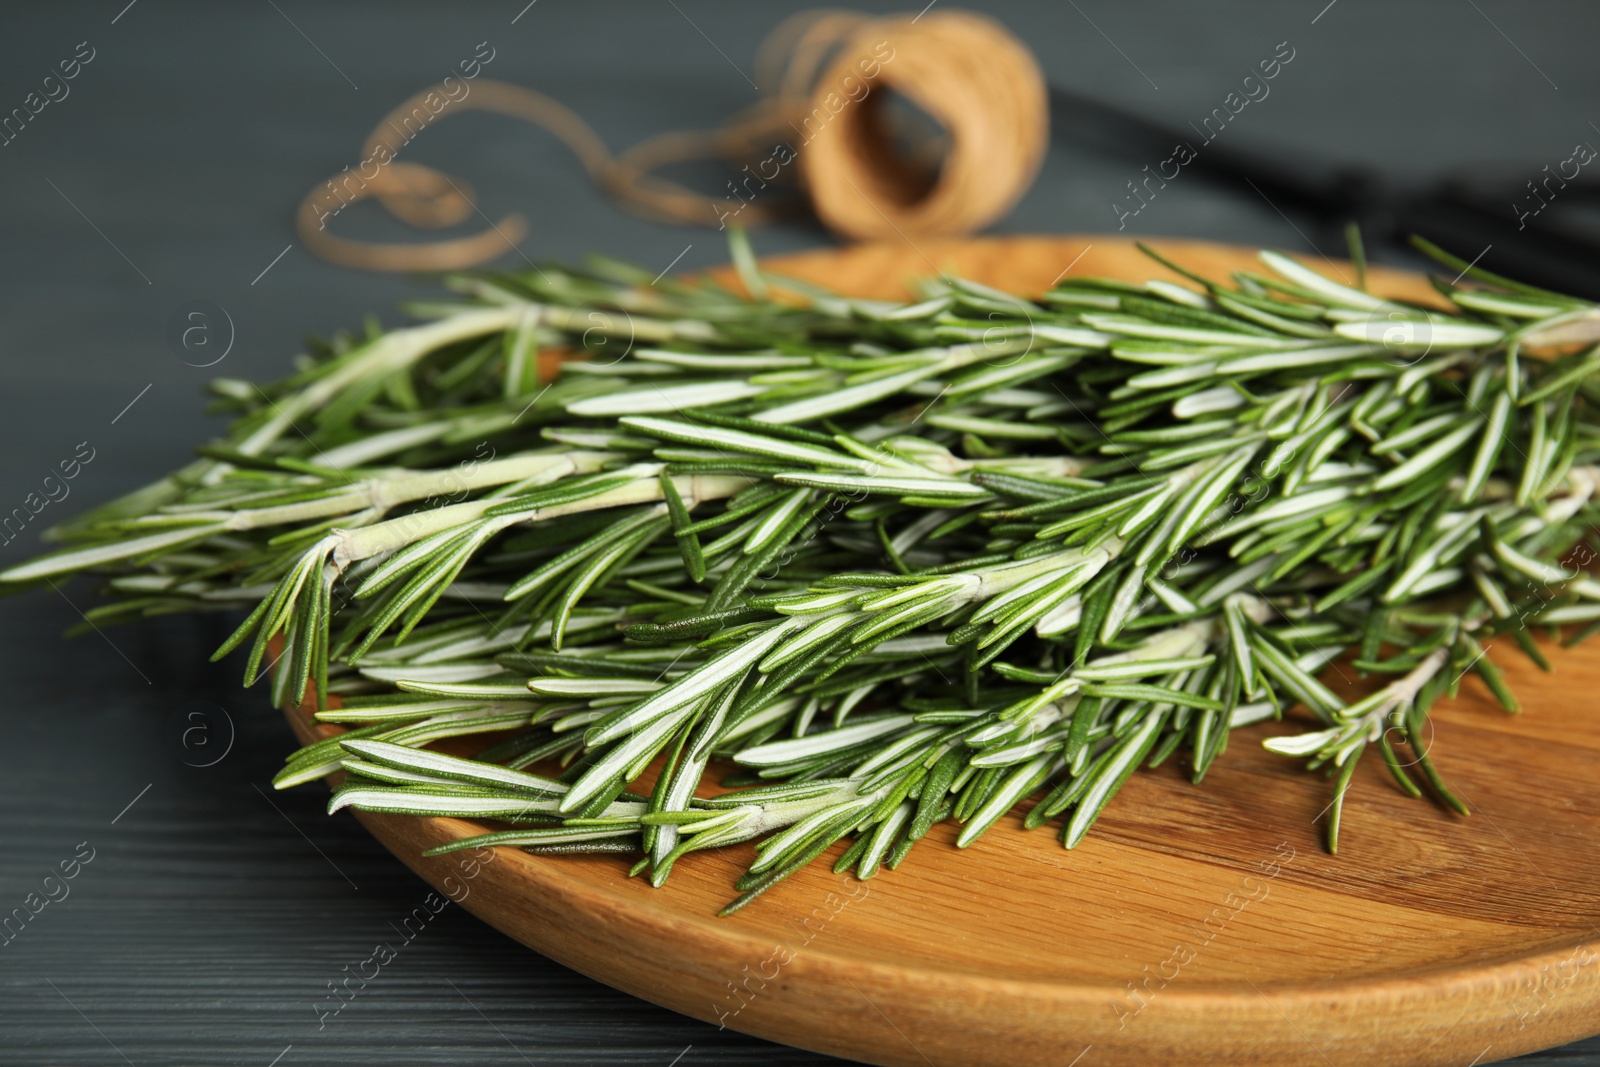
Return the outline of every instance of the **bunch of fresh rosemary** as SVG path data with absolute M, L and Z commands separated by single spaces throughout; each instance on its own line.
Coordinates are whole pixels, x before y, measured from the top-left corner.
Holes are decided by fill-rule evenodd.
M 287 703 L 315 688 L 322 720 L 351 728 L 289 757 L 279 787 L 346 772 L 330 807 L 499 819 L 511 827 L 454 845 L 632 853 L 657 885 L 686 852 L 757 839 L 757 856 L 730 911 L 848 837 L 836 868 L 866 877 L 898 863 L 935 822 L 956 818 L 964 847 L 1028 797 L 1027 827 L 1059 819 L 1063 844 L 1074 847 L 1133 770 L 1183 754 L 1198 782 L 1238 727 L 1303 706 L 1316 728 L 1266 744 L 1334 777 L 1330 848 L 1356 760 L 1373 744 L 1403 789 L 1460 806 L 1418 742 L 1429 705 L 1473 670 L 1514 707 L 1481 641 L 1503 630 L 1539 660 L 1528 627 L 1600 620 L 1600 584 L 1558 562 L 1590 529 L 1600 485 L 1594 306 L 1493 276 L 1424 245 L 1468 285 L 1438 283 L 1440 308 L 1384 301 L 1271 253 L 1227 286 L 1070 279 L 1034 302 L 954 278 L 930 281 L 912 305 L 850 299 L 759 273 L 741 237 L 733 248 L 749 300 L 712 285 L 657 284 L 618 263 L 453 280 L 470 302 L 419 308 L 428 325 L 331 342 L 276 385 L 214 382 L 233 429 L 186 469 L 53 531 L 65 548 L 0 575 L 17 584 L 84 570 L 108 575 L 112 601 L 90 614 L 94 622 L 182 610 L 254 609 L 217 655 L 248 644 L 247 684 L 280 639 L 273 696 Z M 1318 670 L 1353 649 L 1355 669 L 1394 680 L 1350 704 L 1317 681 Z M 551 385 L 538 383 L 539 350 L 578 350 Z M 433 741 L 492 734 L 472 759 L 430 750 Z M 713 759 L 740 764 L 721 796 L 701 797 Z M 655 767 L 648 793 L 628 788 Z

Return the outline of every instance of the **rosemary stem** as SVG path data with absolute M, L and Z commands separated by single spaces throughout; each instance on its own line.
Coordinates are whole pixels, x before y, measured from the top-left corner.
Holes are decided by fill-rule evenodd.
M 505 501 L 483 500 L 445 506 L 330 535 L 331 560 L 341 571 L 353 563 L 376 556 L 389 554 L 434 534 L 483 519 L 486 512 Z M 572 514 L 661 501 L 664 495 L 657 475 L 659 465 L 654 465 L 651 474 L 600 494 L 564 504 L 538 507 L 493 519 L 499 530 L 521 522 L 537 522 Z M 687 507 L 697 502 L 730 497 L 756 480 L 744 476 L 695 474 L 672 479 Z
M 522 306 L 473 309 L 424 325 L 393 330 L 346 357 L 344 364 L 275 407 L 275 415 L 236 446 L 238 452 L 256 456 L 292 426 L 296 419 L 321 407 L 350 385 L 365 378 L 390 374 L 403 370 L 433 351 L 450 344 L 509 329 L 522 313 Z
M 312 520 L 370 509 L 380 514 L 400 504 L 454 495 L 478 489 L 536 479 L 550 480 L 571 475 L 597 472 L 607 463 L 620 458 L 616 453 L 577 451 L 529 454 L 485 462 L 470 470 L 453 469 L 400 474 L 370 479 L 337 496 L 274 507 L 216 513 L 216 517 L 226 518 L 229 531 L 245 531 L 272 525 Z
M 969 572 L 971 580 L 969 597 L 972 603 L 983 602 L 1016 589 L 1030 579 L 1055 572 L 1078 568 L 1084 568 L 1090 576 L 1096 574 L 1120 554 L 1125 543 L 1119 538 L 1112 537 L 1098 547 L 1086 550 L 1075 548 L 1015 564 L 1002 564 Z

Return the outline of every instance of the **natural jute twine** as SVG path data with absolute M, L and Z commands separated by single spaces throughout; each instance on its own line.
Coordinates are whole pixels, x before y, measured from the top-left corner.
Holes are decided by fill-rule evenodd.
M 433 119 L 468 110 L 489 111 L 537 124 L 568 146 L 596 183 L 620 204 L 650 219 L 697 225 L 761 225 L 784 211 L 784 197 L 766 191 L 794 174 L 817 217 L 831 230 L 850 238 L 960 234 L 977 230 L 1004 214 L 1032 183 L 1048 140 L 1045 81 L 1028 49 L 994 20 L 972 12 L 950 10 L 881 18 L 841 11 L 804 12 L 779 25 L 761 46 L 755 67 L 758 84 L 771 87 L 759 101 L 715 131 L 663 133 L 614 155 L 590 126 L 561 103 L 541 92 L 480 78 L 458 100 L 445 82 L 409 98 L 382 120 L 364 144 L 361 166 L 346 169 L 307 195 L 297 212 L 297 231 L 310 251 L 336 264 L 378 271 L 432 271 L 467 267 L 496 258 L 528 236 L 528 223 L 516 213 L 492 222 L 478 210 L 471 186 L 431 167 L 395 158 L 407 141 L 401 132 L 418 113 Z M 343 206 L 374 196 L 395 216 L 417 228 L 443 228 L 483 217 L 488 227 L 474 236 L 417 244 L 370 243 L 337 236 L 328 228 Z M 920 173 L 894 145 L 881 108 L 888 88 L 914 104 L 943 126 L 937 170 Z M 726 196 L 707 196 L 655 173 L 670 163 L 720 156 L 743 168 Z

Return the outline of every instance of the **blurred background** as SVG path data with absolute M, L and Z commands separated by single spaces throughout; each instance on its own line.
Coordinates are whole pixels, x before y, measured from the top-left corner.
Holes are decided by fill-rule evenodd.
M 199 392 L 211 377 L 281 377 L 306 335 L 402 320 L 396 304 L 433 288 L 412 276 L 355 272 L 313 258 L 296 239 L 292 216 L 305 193 L 360 157 L 361 140 L 394 105 L 489 48 L 486 76 L 545 91 L 577 111 L 616 151 L 662 130 L 711 128 L 754 101 L 752 54 L 768 31 L 804 4 L 685 0 L 369 4 L 262 0 L 220 5 L 172 0 L 98 0 L 90 4 L 8 6 L 0 59 L 0 513 L 21 502 L 60 461 L 76 456 L 84 466 L 36 527 L 159 477 L 212 432 Z M 0 795 L 9 814 L 0 833 L 0 912 L 19 905 L 62 858 L 93 853 L 70 888 L 0 949 L 0 1063 L 304 1063 L 817 1064 L 838 1062 L 695 1022 L 615 992 L 529 952 L 452 907 L 338 1018 L 321 1027 L 313 1004 L 425 891 L 346 814 L 327 819 L 320 790 L 262 790 L 293 740 L 262 692 L 237 689 L 238 664 L 205 662 L 228 628 L 222 620 L 161 620 L 60 642 L 94 594 L 82 584 L 0 602 Z M 1593 5 L 1472 0 L 1377 4 L 1367 0 L 1124 4 L 1022 1 L 981 5 L 1032 49 L 1059 104 L 1038 180 L 987 233 L 1108 233 L 1199 238 L 1342 256 L 1341 210 L 1310 210 L 1341 199 L 1369 222 L 1372 260 L 1417 266 L 1403 246 L 1381 240 L 1417 203 L 1372 200 L 1373 190 L 1427 191 L 1430 219 L 1457 236 L 1453 251 L 1493 267 L 1521 254 L 1594 296 L 1593 264 L 1559 242 L 1587 227 L 1585 193 L 1547 180 L 1583 167 L 1600 135 Z M 716 228 L 655 224 L 618 209 L 546 132 L 496 116 L 468 112 L 424 131 L 406 155 L 470 181 L 488 218 L 521 211 L 530 233 L 501 264 L 602 252 L 656 270 L 692 271 L 727 259 Z M 1217 141 L 1217 150 L 1248 155 L 1255 184 L 1188 169 L 1132 214 L 1127 183 L 1161 160 L 1142 130 L 1094 103 L 1176 130 L 1199 123 L 1284 43 L 1294 57 Z M 199 357 L 173 340 L 172 322 L 202 301 L 225 314 L 232 343 Z M 825 246 L 836 240 L 817 222 L 798 216 L 752 233 L 762 255 Z M 372 240 L 418 240 L 369 201 L 340 213 L 339 232 Z M 671 174 L 716 196 L 733 172 L 704 163 Z M 1543 1063 L 1600 1064 L 1600 1039 L 1529 1058 Z M 35 550 L 35 527 L 0 547 L 8 566 Z

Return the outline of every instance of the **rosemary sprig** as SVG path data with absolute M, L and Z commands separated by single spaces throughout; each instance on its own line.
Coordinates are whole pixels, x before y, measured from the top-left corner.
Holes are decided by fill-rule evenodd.
M 1493 276 L 1422 245 L 1458 276 L 1434 306 L 1380 299 L 1273 253 L 1226 285 L 1183 273 L 1201 288 L 1071 278 L 1034 302 L 951 277 L 927 281 L 912 304 L 855 300 L 759 273 L 742 243 L 734 259 L 755 301 L 712 286 L 649 285 L 617 264 L 452 279 L 465 303 L 424 307 L 430 324 L 328 343 L 276 384 L 213 383 L 234 425 L 189 468 L 54 530 L 61 551 L 0 573 L 13 586 L 86 570 L 108 576 L 110 598 L 92 622 L 182 610 L 249 610 L 218 655 L 249 644 L 247 682 L 279 639 L 274 699 L 319 698 L 319 718 L 351 729 L 288 757 L 279 788 L 344 771 L 331 808 L 480 816 L 509 826 L 448 847 L 499 844 L 557 852 L 630 849 L 655 885 L 689 852 L 757 840 L 734 910 L 847 837 L 837 868 L 866 877 L 899 864 L 936 822 L 957 819 L 963 848 L 1031 796 L 1027 827 L 1058 821 L 1063 844 L 1075 847 L 1134 770 L 1183 756 L 1198 783 L 1238 728 L 1301 707 L 1315 726 L 1265 744 L 1332 777 L 1331 850 L 1356 762 L 1373 744 L 1401 788 L 1463 812 L 1421 742 L 1430 705 L 1474 671 L 1512 712 L 1517 707 L 1482 643 L 1504 632 L 1542 664 L 1531 628 L 1600 623 L 1600 584 L 1566 562 L 1595 519 L 1600 457 L 1595 411 L 1600 308 Z M 1317 679 L 1339 659 L 1389 684 L 1349 702 Z M 533 354 L 554 347 L 588 352 L 540 387 Z M 478 733 L 492 742 L 472 760 L 431 752 L 432 741 Z M 716 760 L 740 767 L 716 798 L 699 796 Z

